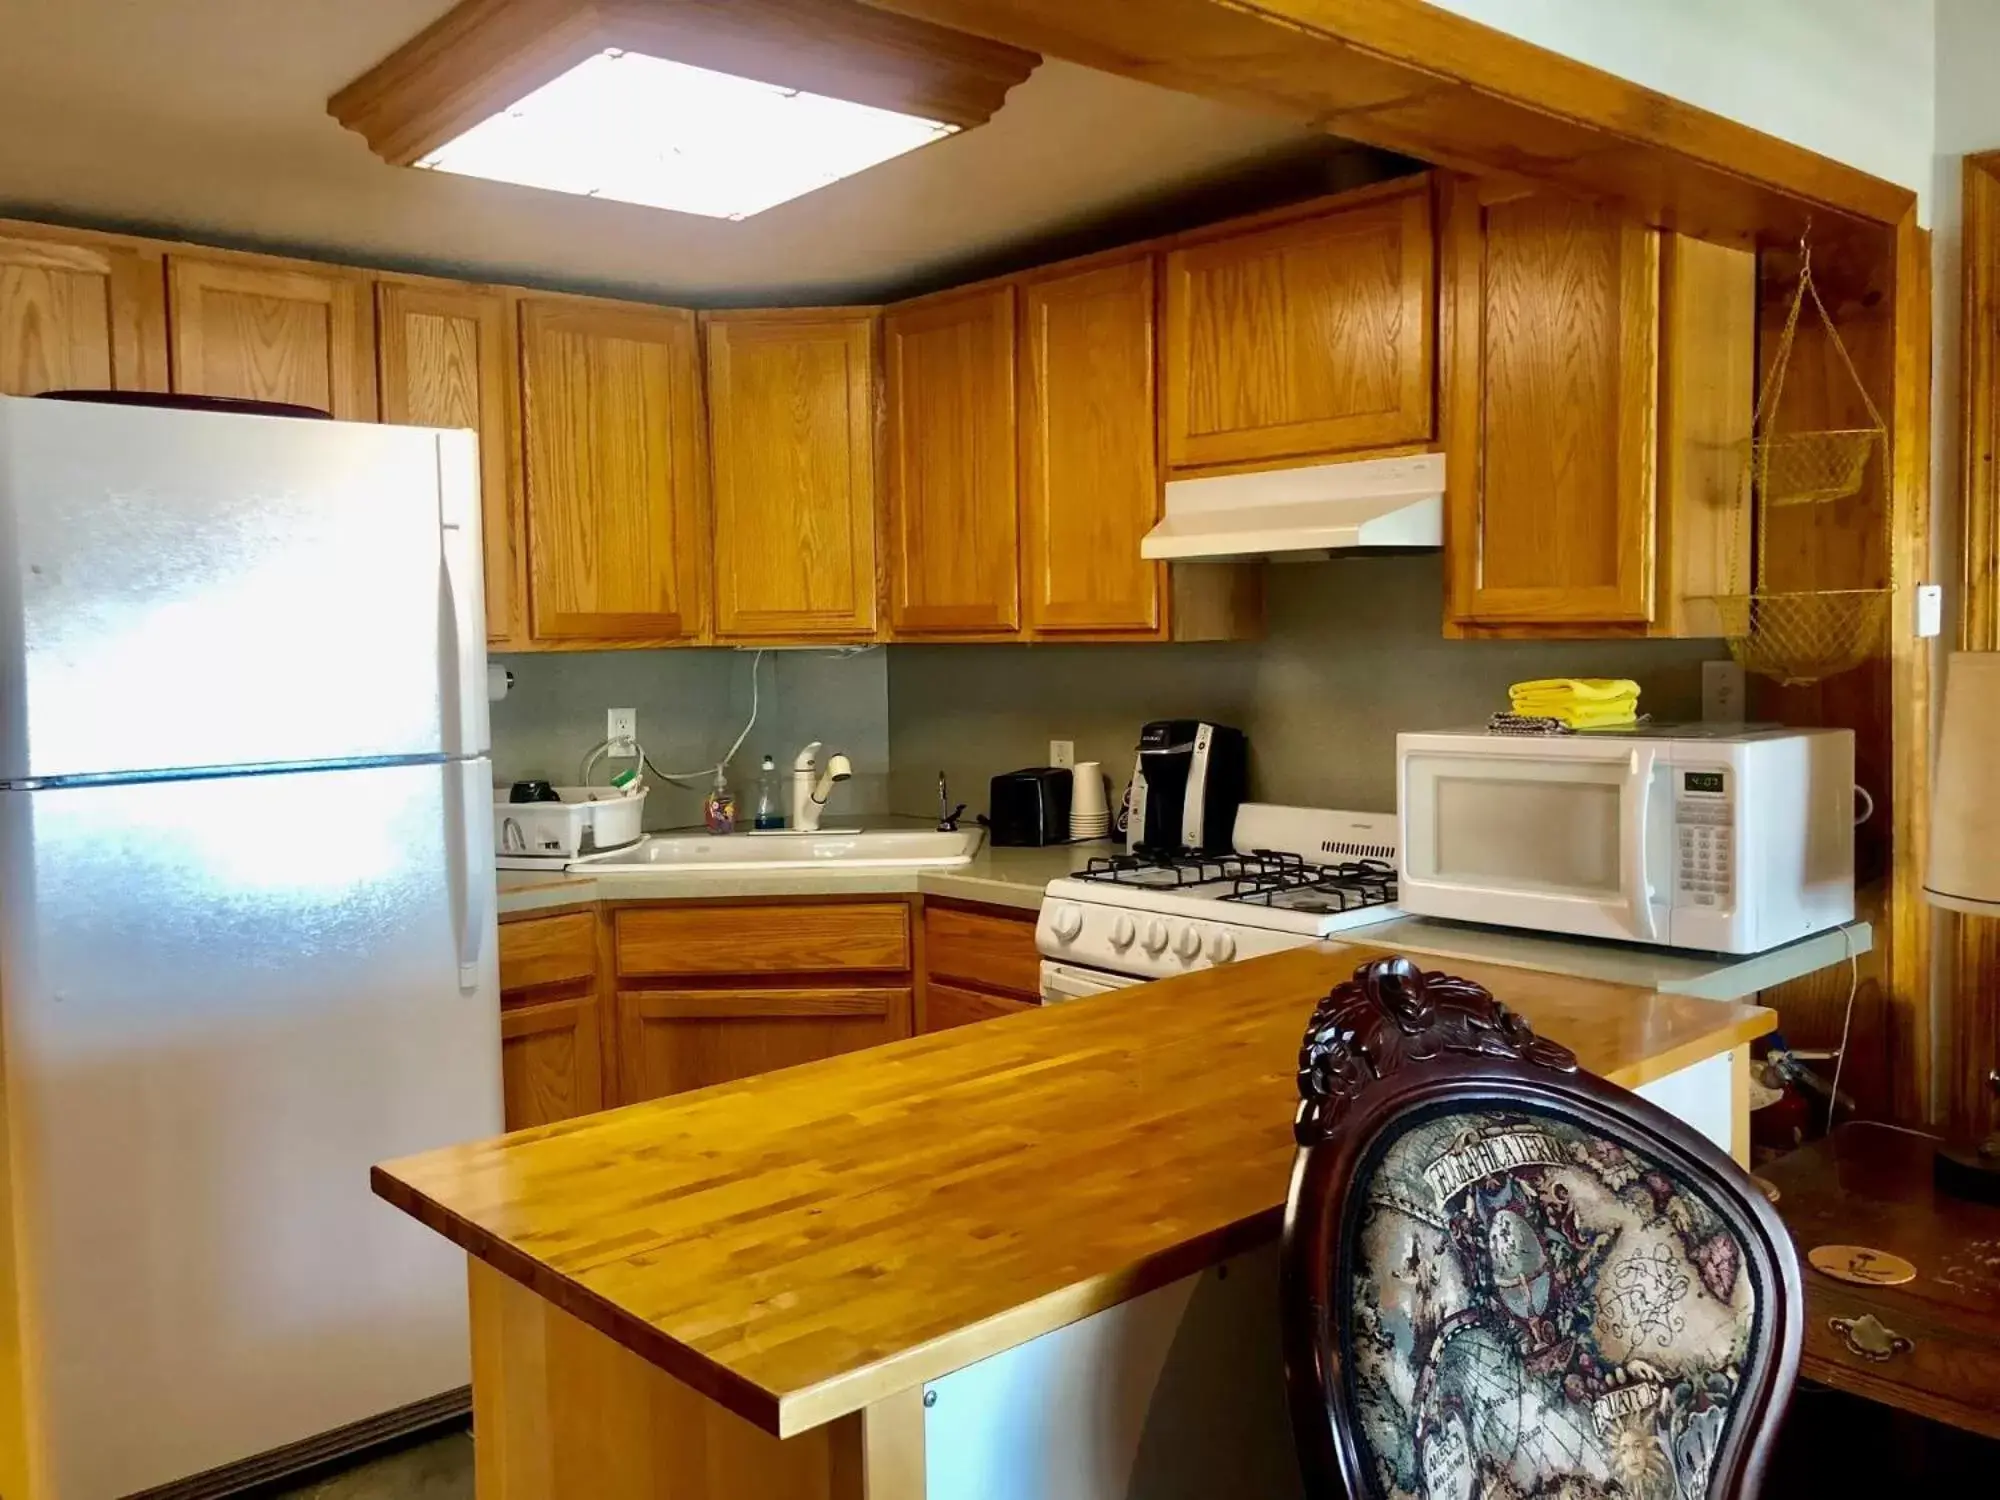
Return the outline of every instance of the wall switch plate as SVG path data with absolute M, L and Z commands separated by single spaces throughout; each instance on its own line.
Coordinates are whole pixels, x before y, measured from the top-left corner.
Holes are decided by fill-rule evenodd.
M 1708 723 L 1742 723 L 1746 718 L 1746 685 L 1744 669 L 1734 660 L 1726 661 L 1707 661 L 1702 664 L 1702 719 Z
M 1933 638 L 1942 634 L 1943 618 L 1943 590 L 1939 584 L 1923 584 L 1916 589 L 1916 612 L 1915 635 L 1919 638 Z
M 1075 746 L 1073 740 L 1053 739 L 1049 743 L 1049 766 L 1056 768 L 1072 768 L 1075 763 Z
M 632 755 L 637 752 L 636 708 L 612 708 L 607 711 L 607 738 L 611 754 Z

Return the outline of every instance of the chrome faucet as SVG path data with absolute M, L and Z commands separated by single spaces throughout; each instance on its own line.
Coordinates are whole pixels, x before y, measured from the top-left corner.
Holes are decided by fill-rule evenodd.
M 829 758 L 823 771 L 818 767 L 818 756 L 823 743 L 815 741 L 802 748 L 795 757 L 792 768 L 791 828 L 796 831 L 811 832 L 818 831 L 823 810 L 834 784 L 852 777 L 852 767 L 847 755 L 836 753 Z

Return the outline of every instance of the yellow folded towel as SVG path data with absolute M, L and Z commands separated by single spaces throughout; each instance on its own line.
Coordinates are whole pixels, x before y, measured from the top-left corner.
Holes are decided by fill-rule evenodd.
M 1516 715 L 1556 719 L 1574 729 L 1609 728 L 1636 723 L 1639 686 L 1629 679 L 1545 679 L 1514 684 L 1510 690 L 1510 707 Z

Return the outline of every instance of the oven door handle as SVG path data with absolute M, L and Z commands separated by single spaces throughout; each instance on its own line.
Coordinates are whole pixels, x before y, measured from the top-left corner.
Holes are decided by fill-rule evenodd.
M 1653 778 L 1654 758 L 1652 751 L 1630 750 L 1622 806 L 1621 845 L 1625 862 L 1625 876 L 1631 921 L 1636 939 L 1650 943 L 1659 941 L 1649 880 L 1650 787 Z

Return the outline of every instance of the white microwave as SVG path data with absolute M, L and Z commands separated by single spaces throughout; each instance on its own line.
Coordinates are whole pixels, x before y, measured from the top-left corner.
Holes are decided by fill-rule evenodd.
M 1848 731 L 1691 727 L 1524 738 L 1472 730 L 1398 735 L 1398 783 L 1401 865 L 1398 905 L 1415 914 L 1558 933 L 1727 953 L 1756 953 L 1853 919 L 1854 744 Z

